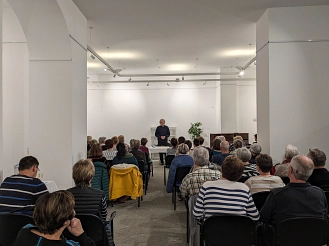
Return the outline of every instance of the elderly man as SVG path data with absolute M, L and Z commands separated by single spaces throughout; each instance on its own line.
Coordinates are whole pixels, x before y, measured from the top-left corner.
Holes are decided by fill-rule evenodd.
M 157 138 L 158 142 L 158 146 L 167 146 L 169 145 L 168 140 L 169 135 L 170 137 L 170 132 L 169 127 L 165 125 L 165 121 L 164 119 L 160 119 L 159 123 L 161 124 L 156 128 L 155 135 Z M 163 153 L 159 153 L 160 159 L 161 164 L 164 164 L 163 156 L 166 155 Z
M 266 224 L 271 224 L 275 226 L 281 221 L 286 219 L 298 217 L 308 217 L 327 218 L 327 201 L 324 192 L 319 188 L 311 185 L 310 183 L 306 182 L 313 171 L 314 165 L 311 159 L 306 156 L 298 155 L 292 158 L 291 162 L 287 164 L 288 168 L 288 176 L 291 182 L 284 187 L 272 189 L 265 203 L 260 212 L 260 220 Z
M 326 160 L 326 156 L 324 152 L 316 148 L 309 150 L 308 157 L 311 158 L 314 164 L 314 169 L 312 175 L 309 177 L 308 182 L 312 185 L 319 187 L 325 191 L 329 191 L 329 172 L 325 167 Z
M 18 170 L 19 168 L 19 174 L 8 177 L 4 180 L 0 187 L 0 213 L 21 213 L 25 214 L 32 215 L 36 201 L 41 195 L 49 193 L 45 184 L 41 180 L 36 177 L 38 171 L 39 163 L 35 157 L 31 156 L 26 156 L 20 160 Z
M 198 194 L 204 182 L 208 181 L 212 181 L 220 179 L 221 175 L 220 171 L 216 170 L 212 170 L 208 168 L 209 158 L 209 153 L 207 149 L 201 146 L 197 146 L 199 147 L 194 148 L 193 155 L 193 159 L 194 163 L 193 172 L 186 175 L 181 184 L 180 189 L 182 197 L 188 198 L 190 196 Z
M 251 154 L 252 155 L 250 161 L 249 159 L 249 163 L 256 164 L 256 157 L 260 154 L 262 150 L 261 146 L 255 143 L 254 143 L 250 146 L 250 150 Z
M 219 164 L 217 165 L 221 166 L 225 158 L 230 155 L 229 150 L 229 142 L 225 140 L 220 143 L 220 145 L 221 153 L 217 155 L 213 156 L 212 161 L 214 163 Z

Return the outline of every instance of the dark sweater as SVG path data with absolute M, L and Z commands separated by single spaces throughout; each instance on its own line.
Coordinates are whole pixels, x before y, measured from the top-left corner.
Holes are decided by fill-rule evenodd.
M 325 168 L 321 168 L 317 169 L 314 169 L 312 174 L 309 178 L 308 181 L 311 185 L 319 187 L 324 190 L 327 191 L 329 191 L 329 171 Z
M 125 163 L 128 164 L 133 164 L 137 166 L 138 168 L 138 163 L 136 158 L 130 153 L 128 151 L 124 157 L 120 159 L 116 156 L 113 158 L 112 165 L 121 164 Z
M 156 128 L 155 136 L 157 137 L 158 141 L 158 146 L 167 146 L 169 145 L 168 140 L 169 135 L 170 137 L 170 131 L 168 126 L 164 125 L 163 128 L 161 125 Z M 165 139 L 161 139 L 161 136 L 165 136 Z

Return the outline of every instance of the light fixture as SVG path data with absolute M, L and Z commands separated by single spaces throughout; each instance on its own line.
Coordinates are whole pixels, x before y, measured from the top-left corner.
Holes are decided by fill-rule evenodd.
M 107 71 L 106 67 L 105 69 L 104 67 L 104 71 Z
M 167 81 L 167 86 L 170 86 L 168 82 Z
M 100 87 L 99 83 L 98 85 L 97 83 L 97 87 Z
M 184 80 L 184 76 L 182 76 L 182 80 Z
M 179 82 L 179 78 L 177 78 L 176 77 L 175 82 Z
M 241 69 L 239 73 L 239 75 L 240 77 L 244 75 L 244 73 L 245 73 L 243 69 Z
M 148 82 L 146 86 L 149 86 L 149 82 Z
M 131 81 L 131 76 L 130 79 L 127 81 Z
M 94 60 L 95 60 L 95 57 L 92 53 L 90 57 Z
M 206 85 L 206 81 L 202 84 L 205 85 Z
M 90 47 L 92 47 L 91 43 L 92 39 L 91 40 L 92 31 L 93 27 L 90 27 L 90 40 L 89 44 L 90 42 Z M 92 53 L 90 57 L 94 60 L 95 60 L 95 57 Z
M 114 79 L 116 76 L 116 74 L 114 74 L 113 77 Z

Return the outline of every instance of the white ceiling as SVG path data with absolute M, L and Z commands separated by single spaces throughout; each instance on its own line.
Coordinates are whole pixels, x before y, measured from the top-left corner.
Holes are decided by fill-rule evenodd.
M 124 69 L 123 73 L 129 74 L 152 73 L 172 73 L 217 72 L 222 68 L 246 64 L 255 55 L 256 23 L 267 8 L 276 7 L 319 5 L 329 5 L 329 0 L 183 0 L 73 0 L 88 20 L 88 26 L 93 28 L 88 38 L 88 44 L 105 60 L 116 69 Z M 106 67 L 95 60 L 88 59 L 88 75 L 95 75 L 110 74 L 102 69 Z

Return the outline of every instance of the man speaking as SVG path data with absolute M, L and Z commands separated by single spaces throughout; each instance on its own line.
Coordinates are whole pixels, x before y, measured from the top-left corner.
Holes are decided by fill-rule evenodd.
M 160 126 L 157 127 L 155 133 L 156 138 L 157 136 L 158 142 L 158 146 L 168 146 L 168 137 L 170 136 L 170 132 L 169 127 L 165 125 L 165 121 L 164 119 L 160 119 Z M 164 164 L 163 157 L 164 153 L 159 153 L 160 157 L 160 160 L 161 164 Z

